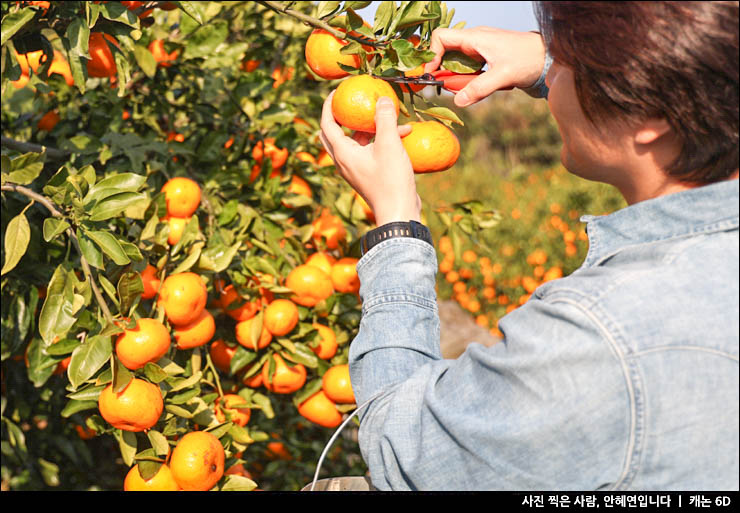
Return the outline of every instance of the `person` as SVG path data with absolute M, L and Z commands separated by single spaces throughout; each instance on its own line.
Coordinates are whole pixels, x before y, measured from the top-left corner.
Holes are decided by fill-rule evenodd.
M 561 161 L 571 174 L 616 186 L 629 206 L 608 215 L 584 217 L 590 246 L 582 266 L 569 276 L 540 285 L 527 303 L 499 320 L 502 341 L 490 347 L 472 342 L 457 360 L 441 358 L 435 288 L 436 253 L 417 224 L 369 246 L 358 263 L 363 313 L 358 334 L 349 349 L 351 378 L 360 412 L 359 444 L 374 486 L 380 490 L 738 490 L 739 417 L 738 70 L 738 2 L 624 2 L 542 2 L 534 7 L 541 32 L 516 32 L 486 28 L 434 30 L 430 49 L 437 54 L 425 71 L 436 70 L 445 51 L 456 50 L 485 59 L 488 69 L 453 97 L 457 107 L 466 107 L 510 86 L 542 91 L 562 137 Z M 400 139 L 407 133 L 387 99 L 377 100 L 376 135 L 346 136 L 330 114 L 331 94 L 323 110 L 321 138 L 341 174 L 373 209 L 379 229 L 392 223 L 420 222 L 420 203 L 411 166 Z

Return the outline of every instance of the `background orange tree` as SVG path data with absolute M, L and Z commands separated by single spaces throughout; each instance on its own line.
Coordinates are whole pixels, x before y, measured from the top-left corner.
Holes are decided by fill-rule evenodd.
M 351 401 L 329 401 L 331 416 L 306 402 L 322 394 L 325 373 L 346 363 L 349 345 L 358 329 L 361 307 L 351 272 L 361 234 L 374 226 L 372 213 L 337 174 L 318 143 L 318 119 L 323 100 L 341 80 L 324 80 L 307 67 L 304 49 L 311 31 L 319 27 L 343 39 L 342 54 L 359 56 L 360 69 L 343 68 L 347 73 L 403 74 L 429 59 L 429 35 L 435 27 L 452 26 L 453 13 L 441 2 L 382 2 L 372 20 L 361 19 L 365 2 L 2 2 L 2 489 L 123 489 L 124 477 L 135 464 L 144 480 L 157 473 L 185 433 L 205 430 L 218 438 L 225 451 L 225 471 L 214 487 L 221 490 L 298 490 L 311 480 L 319 456 L 339 419 L 356 407 Z M 433 92 L 412 95 L 394 86 L 403 103 L 401 121 L 433 118 L 454 128 L 462 144 L 461 163 L 448 172 L 418 177 L 425 217 L 440 245 L 439 296 L 455 299 L 495 334 L 497 319 L 526 300 L 527 290 L 551 275 L 573 271 L 587 249 L 576 218 L 581 211 L 602 213 L 620 205 L 612 194 L 569 177 L 557 166 L 558 134 L 543 105 L 512 92 L 513 102 L 490 101 L 491 108 L 458 112 Z M 189 272 L 197 274 L 206 286 L 208 311 L 215 320 L 215 332 L 187 348 L 180 341 L 182 328 L 169 319 L 156 291 L 167 277 Z M 163 411 L 155 425 L 140 432 L 117 428 L 101 416 L 97 399 L 107 386 L 123 392 L 135 378 L 157 385 L 164 399 Z M 127 368 L 115 352 L 121 333 L 147 317 L 163 323 L 173 338 L 165 355 L 137 369 Z M 352 428 L 335 442 L 323 467 L 322 477 L 365 473 Z M 181 219 L 170 212 L 162 188 L 173 177 L 190 177 L 202 192 L 196 212 Z M 297 305 L 298 321 L 293 325 L 275 307 L 266 322 L 265 307 L 284 299 Z M 283 366 L 306 377 L 286 394 L 276 385 Z M 316 272 L 290 274 L 308 263 L 323 268 L 318 287 L 306 280 Z M 471 72 L 465 59 L 447 59 L 450 69 Z M 316 301 L 301 301 L 301 295 L 323 289 L 330 294 Z M 289 331 L 275 335 L 264 330 L 288 322 Z M 469 191 L 491 191 L 490 197 L 471 197 Z

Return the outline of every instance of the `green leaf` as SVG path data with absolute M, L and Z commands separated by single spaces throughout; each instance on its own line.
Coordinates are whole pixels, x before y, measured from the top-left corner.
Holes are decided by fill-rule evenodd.
M 39 316 L 39 331 L 46 345 L 51 345 L 57 336 L 61 338 L 65 336 L 74 323 L 79 312 L 84 303 L 84 298 L 75 293 L 75 285 L 79 282 L 72 271 L 68 271 L 60 264 L 54 272 L 48 286 L 47 294 Z
M 92 209 L 90 213 L 90 221 L 97 221 L 106 220 L 119 215 L 128 208 L 134 206 L 140 206 L 149 201 L 148 197 L 145 193 L 124 192 L 116 194 L 98 202 Z
M 102 250 L 108 256 L 118 265 L 125 265 L 131 262 L 130 260 L 116 238 L 111 233 L 103 231 L 87 231 L 86 235 L 96 243 Z
M 341 1 L 320 1 L 317 6 L 316 13 L 316 18 L 323 18 L 334 13 L 339 8 Z
M 7 175 L 7 181 L 20 185 L 27 185 L 33 182 L 39 175 L 43 169 L 44 165 L 43 162 L 31 162 L 21 168 L 14 165 L 12 165 L 13 171 Z M 31 154 L 38 158 L 42 154 Z M 15 164 L 18 159 L 14 159 L 13 164 Z
M 120 301 L 120 312 L 125 315 L 130 309 L 135 302 L 141 295 L 144 291 L 143 282 L 139 273 L 135 272 L 127 272 L 122 275 L 118 282 L 117 287 L 118 296 Z
M 144 368 L 144 372 L 147 378 L 154 383 L 157 384 L 167 379 L 169 376 L 160 366 L 154 363 L 148 362 Z
M 10 13 L 3 17 L 0 27 L 0 45 L 4 45 L 8 40 L 36 16 L 36 10 L 29 7 L 26 7 L 14 13 Z
M 22 212 L 9 221 L 6 229 L 4 246 L 5 252 L 5 261 L 0 274 L 3 275 L 12 270 L 19 262 L 26 252 L 30 239 L 30 226 L 24 213 Z
M 89 189 L 83 200 L 86 206 L 94 202 L 98 202 L 106 198 L 126 192 L 137 192 L 146 182 L 146 176 L 139 175 L 134 173 L 120 173 L 105 178 L 97 183 Z
M 45 241 L 49 242 L 56 237 L 65 231 L 70 227 L 69 223 L 65 220 L 53 217 L 49 217 L 44 220 L 43 227 L 43 236 Z
M 258 485 L 253 481 L 244 476 L 234 475 L 228 475 L 222 487 L 221 486 L 221 491 L 251 491 L 257 488 Z
M 444 122 L 448 126 L 452 123 L 456 123 L 464 126 L 464 122 L 457 116 L 455 112 L 447 108 L 443 107 L 435 107 L 427 109 L 416 109 L 416 112 L 422 113 Z
M 79 400 L 73 399 L 68 401 L 61 413 L 62 418 L 68 418 L 75 414 L 79 412 L 98 408 L 98 400 Z
M 179 1 L 178 4 L 181 10 L 183 10 L 189 16 L 199 24 L 202 25 L 204 21 L 204 18 L 202 13 L 200 7 L 201 2 L 183 1 Z
M 155 430 L 151 429 L 147 431 L 147 436 L 151 444 L 154 451 L 157 456 L 165 456 L 169 453 L 170 447 L 166 437 L 160 432 Z
M 92 377 L 99 370 L 104 366 L 109 359 L 113 351 L 113 345 L 110 337 L 96 335 L 89 338 L 73 352 L 67 373 L 71 385 L 75 389 Z
M 139 45 L 135 45 L 134 56 L 139 66 L 149 78 L 153 78 L 155 76 L 157 68 L 157 63 L 152 54 L 146 47 Z
M 482 69 L 482 68 L 485 63 L 473 57 L 467 55 L 459 51 L 450 51 L 444 53 L 441 64 L 441 68 L 457 73 L 466 74 L 474 73 Z
M 242 244 L 239 242 L 231 246 L 220 244 L 208 248 L 201 253 L 197 266 L 201 269 L 214 272 L 221 272 L 228 268 L 233 260 Z
M 137 440 L 135 432 L 125 431 L 121 431 L 121 437 L 119 440 L 119 447 L 124 463 L 129 467 L 133 465 L 137 451 Z
M 173 270 L 171 274 L 176 274 L 190 270 L 195 263 L 200 259 L 202 247 L 205 243 L 200 243 L 191 247 L 188 256 Z
M 382 1 L 378 7 L 375 14 L 373 29 L 374 33 L 378 31 L 383 27 L 388 27 L 388 25 L 395 13 L 395 1 Z
M 93 386 L 88 386 L 76 392 L 71 393 L 66 396 L 70 399 L 73 399 L 79 401 L 97 401 L 101 392 L 108 385 L 91 385 Z
M 226 20 L 217 20 L 207 25 L 202 25 L 188 37 L 183 56 L 185 60 L 197 58 L 205 58 L 216 52 L 216 49 L 225 42 L 229 35 L 229 28 Z
M 45 352 L 45 345 L 42 339 L 34 338 L 30 343 L 25 355 L 28 361 L 28 366 L 27 373 L 29 380 L 33 383 L 35 387 L 41 387 L 52 375 L 57 365 L 59 360 L 52 357 Z
M 104 265 L 102 252 L 100 251 L 90 239 L 85 236 L 81 229 L 77 229 L 77 236 L 82 254 L 89 264 L 90 265 L 98 269 L 104 269 Z

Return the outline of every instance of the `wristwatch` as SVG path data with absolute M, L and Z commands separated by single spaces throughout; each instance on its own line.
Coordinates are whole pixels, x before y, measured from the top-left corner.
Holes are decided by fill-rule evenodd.
M 400 237 L 409 237 L 419 239 L 425 241 L 433 246 L 433 243 L 430 231 L 427 227 L 420 223 L 412 220 L 408 222 L 392 222 L 371 230 L 362 236 L 360 245 L 361 249 L 361 254 L 364 256 L 372 247 L 385 240 Z

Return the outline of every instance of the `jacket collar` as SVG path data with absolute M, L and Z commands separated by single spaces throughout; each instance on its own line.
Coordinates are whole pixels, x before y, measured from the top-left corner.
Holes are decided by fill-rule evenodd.
M 605 216 L 582 216 L 581 221 L 587 223 L 587 232 L 589 240 L 589 249 L 583 267 L 593 266 L 625 247 L 640 244 L 697 234 L 738 229 L 739 219 L 739 194 L 738 179 L 733 179 L 671 194 L 637 203 Z

